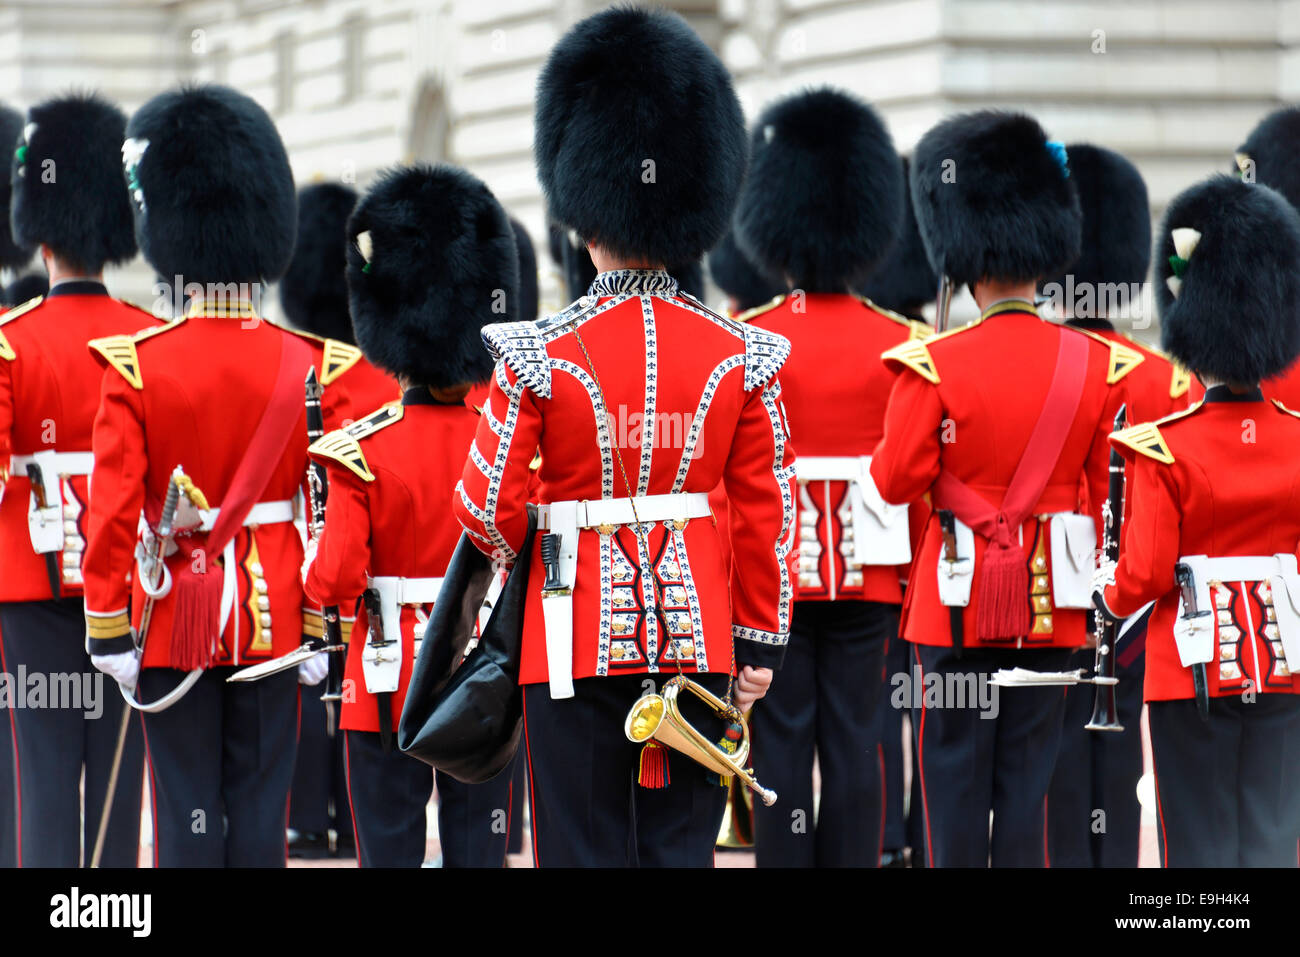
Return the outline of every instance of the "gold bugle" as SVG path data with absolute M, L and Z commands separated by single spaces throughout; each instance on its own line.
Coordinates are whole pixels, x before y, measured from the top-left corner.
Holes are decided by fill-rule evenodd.
M 666 681 L 661 694 L 648 694 L 637 700 L 630 710 L 625 723 L 625 734 L 630 741 L 641 744 L 652 738 L 686 755 L 710 770 L 724 776 L 735 776 L 758 795 L 768 807 L 777 800 L 776 792 L 761 786 L 744 766 L 750 753 L 749 728 L 743 716 L 738 717 L 743 732 L 742 739 L 735 753 L 730 755 L 715 742 L 709 740 L 685 719 L 680 710 L 678 695 L 685 688 L 709 705 L 719 717 L 730 719 L 738 715 L 734 708 L 714 695 L 701 685 L 680 675 Z

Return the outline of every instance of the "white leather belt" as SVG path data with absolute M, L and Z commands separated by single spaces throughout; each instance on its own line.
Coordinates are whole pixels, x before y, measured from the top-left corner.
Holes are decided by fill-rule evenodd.
M 602 526 L 618 526 L 636 523 L 680 521 L 709 516 L 711 512 L 707 493 L 673 493 L 621 498 L 558 502 L 538 507 L 538 529 L 551 530 L 553 509 L 564 511 L 573 506 L 575 528 L 598 528 Z
M 707 493 L 693 492 L 591 500 L 569 500 L 540 505 L 538 509 L 538 528 L 559 536 L 558 563 L 559 578 L 563 587 L 543 592 L 542 603 L 545 626 L 549 689 L 553 699 L 573 697 L 573 646 L 572 593 L 576 572 L 580 529 L 598 529 L 612 532 L 616 527 L 636 523 L 666 522 L 680 523 L 711 515 Z
M 15 455 L 10 458 L 10 475 L 26 474 L 26 467 L 31 464 L 39 464 L 43 472 L 51 472 L 55 475 L 89 475 L 93 472 L 94 457 L 92 452 L 64 452 L 51 451 L 27 455 Z M 46 476 L 47 482 L 51 476 Z
M 1265 582 L 1270 583 L 1278 633 L 1289 668 L 1300 668 L 1300 574 L 1297 570 L 1297 556 L 1290 553 L 1280 553 L 1270 556 L 1183 556 L 1178 560 L 1191 568 L 1198 609 L 1217 616 L 1217 609 L 1211 596 L 1210 583 Z M 1180 595 L 1179 615 L 1185 615 Z M 1193 654 L 1194 659 L 1205 657 L 1203 649 L 1200 654 Z
M 378 595 L 384 645 L 376 644 L 377 630 L 372 627 L 368 628 L 362 655 L 363 674 L 367 691 L 372 694 L 395 693 L 399 686 L 403 651 L 401 631 L 401 606 L 406 605 L 421 605 L 432 604 L 436 601 L 444 579 L 440 577 L 410 578 L 394 576 L 367 577 L 367 587 Z
M 295 521 L 295 504 L 293 499 L 255 503 L 242 523 L 245 527 L 285 523 Z M 199 511 L 202 521 L 199 531 L 210 532 L 220 512 L 220 508 Z
M 795 463 L 796 477 L 799 482 L 824 481 L 844 481 L 850 484 L 850 502 L 853 538 L 853 562 L 859 565 L 905 565 L 912 559 L 907 505 L 895 505 L 885 502 L 869 472 L 871 456 L 797 456 Z

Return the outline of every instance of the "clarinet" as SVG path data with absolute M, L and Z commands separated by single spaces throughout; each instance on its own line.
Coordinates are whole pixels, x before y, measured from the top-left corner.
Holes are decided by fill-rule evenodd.
M 328 703 L 342 701 L 342 693 L 345 655 L 338 605 L 323 607 L 324 643 L 329 650 L 329 670 L 321 700 Z M 312 540 L 318 541 L 325 527 L 325 516 L 328 488 L 325 467 L 312 461 L 307 473 L 310 504 L 309 532 Z M 307 434 L 309 445 L 323 437 L 324 427 L 321 406 L 322 390 L 313 367 L 308 372 L 305 383 Z
M 1091 719 L 1086 726 L 1086 730 L 1120 732 L 1124 730 L 1117 713 L 1115 648 L 1120 623 L 1108 620 L 1098 609 L 1094 614 L 1097 642 L 1094 666 L 1094 705 Z M 1103 537 L 1102 546 L 1104 557 L 1108 562 L 1116 562 L 1118 558 L 1124 506 L 1124 458 L 1112 448 L 1109 459 L 1108 495 L 1103 507 Z M 1114 431 L 1122 429 L 1126 418 L 1126 406 L 1121 406 L 1114 420 Z

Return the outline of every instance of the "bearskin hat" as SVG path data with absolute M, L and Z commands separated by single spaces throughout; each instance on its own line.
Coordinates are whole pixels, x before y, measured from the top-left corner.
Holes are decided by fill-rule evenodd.
M 1300 209 L 1300 169 L 1296 161 L 1300 144 L 1300 106 L 1280 108 L 1266 116 L 1252 131 L 1236 152 L 1234 169 L 1250 181 L 1267 186 L 1282 194 L 1295 207 Z
M 347 287 L 357 343 L 372 364 L 419 385 L 444 389 L 488 379 L 494 363 L 481 340 L 480 329 L 490 323 L 530 318 L 519 313 L 519 271 L 515 232 L 506 213 L 483 182 L 458 167 L 418 165 L 387 170 L 363 197 L 347 223 Z
M 1065 284 L 1065 274 L 1073 275 L 1074 285 L 1135 284 L 1145 281 L 1151 254 L 1152 231 L 1147 189 L 1141 174 L 1128 159 L 1111 150 L 1087 144 L 1070 144 L 1067 148 L 1071 177 L 1076 189 L 1082 213 L 1081 250 L 1079 257 L 1055 281 Z
M 784 283 L 766 274 L 738 249 L 734 229 L 726 234 L 721 241 L 708 255 L 708 267 L 714 282 L 726 295 L 735 301 L 739 310 L 744 311 L 765 304 L 787 291 Z
M 296 231 L 296 202 L 292 174 L 285 149 L 270 116 L 249 97 L 222 85 L 200 85 L 164 92 L 145 103 L 129 121 L 122 156 L 134 212 L 137 239 L 145 259 L 164 277 L 181 276 L 185 285 L 271 281 L 281 276 L 292 256 Z
M 903 217 L 896 241 L 884 259 L 859 287 L 862 294 L 883 308 L 915 318 L 921 318 L 923 304 L 936 299 L 938 280 L 931 266 L 919 232 L 907 182 L 909 162 L 904 158 Z
M 348 305 L 348 294 L 344 271 L 346 260 L 347 222 L 358 200 L 358 193 L 346 185 L 331 182 L 311 185 L 299 191 L 297 199 L 297 239 L 292 258 L 279 283 L 279 297 L 284 314 L 296 328 L 321 336 L 356 344 Z
M 878 264 L 895 240 L 903 212 L 902 166 L 884 122 L 872 108 L 844 91 L 819 89 L 788 96 L 765 109 L 754 126 L 750 148 L 750 166 L 736 212 L 737 240 L 742 251 L 767 272 L 784 277 L 801 289 L 812 292 L 845 292 L 850 284 L 862 279 Z
M 136 246 L 130 201 L 122 175 L 121 154 L 127 118 L 117 106 L 94 94 L 75 94 L 46 101 L 29 110 L 21 141 L 14 152 L 11 173 L 10 223 L 13 235 L 21 245 L 46 244 L 60 257 L 87 274 L 96 274 L 107 264 L 119 265 L 135 257 Z
M 0 268 L 18 268 L 26 264 L 31 258 L 35 250 L 35 246 L 22 246 L 15 242 L 10 230 L 8 218 L 0 222 Z M 0 104 L 0 155 L 13 155 L 21 142 L 24 125 L 22 114 Z M 0 176 L 0 209 L 8 210 L 11 200 L 11 185 L 9 179 Z
M 1040 125 L 1028 115 L 993 111 L 962 114 L 943 121 L 924 134 L 913 154 L 910 179 L 913 207 L 931 265 L 960 285 L 987 279 L 1030 281 L 1057 274 L 1078 257 L 1081 237 L 1081 216 L 1077 195 L 1069 178 L 1064 147 L 1048 140 Z
M 9 308 L 47 294 L 49 290 L 49 281 L 47 275 L 43 272 L 33 272 L 21 276 L 0 291 L 0 308 Z
M 519 320 L 533 320 L 537 318 L 540 307 L 538 273 L 535 250 L 531 238 L 524 225 L 512 217 L 510 221 L 514 233 L 519 275 L 518 295 L 519 299 L 518 309 L 514 310 Z
M 679 15 L 665 11 L 617 5 L 580 21 L 556 44 L 539 76 L 536 98 L 534 150 L 539 179 L 553 217 L 588 241 L 596 241 L 616 255 L 679 263 L 702 257 L 726 229 L 745 170 L 744 118 L 727 69 Z
M 1250 384 L 1284 371 L 1300 351 L 1300 216 L 1279 192 L 1220 173 L 1183 191 L 1169 205 L 1157 239 L 1155 287 L 1164 349 L 1185 367 L 1205 377 L 1236 384 Z

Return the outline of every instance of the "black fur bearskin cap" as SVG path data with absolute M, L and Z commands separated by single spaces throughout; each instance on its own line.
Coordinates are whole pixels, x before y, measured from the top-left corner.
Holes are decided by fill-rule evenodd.
M 1184 366 L 1206 378 L 1234 384 L 1250 385 L 1285 370 L 1300 352 L 1300 216 L 1279 192 L 1220 173 L 1182 192 L 1169 205 L 1157 239 L 1155 278 L 1164 349 Z
M 488 379 L 494 363 L 481 339 L 481 327 L 492 323 L 530 318 L 520 314 L 519 273 L 516 234 L 506 213 L 483 182 L 458 167 L 418 165 L 387 170 L 362 198 L 347 225 L 347 284 L 356 342 L 373 364 L 416 385 L 445 389 Z
M 554 47 L 539 77 L 536 98 L 534 151 L 539 179 L 553 219 L 618 256 L 643 258 L 660 263 L 681 263 L 700 259 L 726 230 L 745 170 L 746 145 L 742 112 L 727 69 L 679 15 L 665 11 L 617 5 L 578 22 Z
M 817 89 L 789 96 L 766 108 L 757 121 L 751 138 L 749 170 L 735 215 L 739 248 L 765 271 L 785 279 L 806 292 L 846 292 L 851 285 L 865 278 L 895 242 L 903 214 L 903 172 L 888 129 L 874 109 L 851 95 L 834 89 Z
M 1081 215 L 1077 195 L 1068 176 L 1064 146 L 1049 141 L 1039 124 L 1028 115 L 993 111 L 962 114 L 942 121 L 923 136 L 913 153 L 910 178 L 913 207 L 932 268 L 961 285 L 988 279 L 1015 282 L 1035 281 L 1058 273 L 1078 257 L 1081 237 Z
M 292 256 L 296 234 L 296 201 L 292 173 L 285 149 L 273 121 L 254 100 L 232 89 L 218 85 L 200 85 L 164 92 L 145 103 L 129 121 L 122 155 L 135 218 L 136 239 L 145 258 L 162 277 L 182 276 L 184 285 L 271 282 L 283 273 Z

